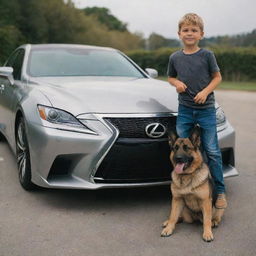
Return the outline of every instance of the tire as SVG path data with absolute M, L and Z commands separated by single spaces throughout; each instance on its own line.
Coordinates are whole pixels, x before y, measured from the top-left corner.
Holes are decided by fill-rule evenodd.
M 25 126 L 25 122 L 23 117 L 20 117 L 18 120 L 16 132 L 16 154 L 18 169 L 19 180 L 22 187 L 26 190 L 31 190 L 35 189 L 36 186 L 32 183 L 31 178 L 31 165 L 30 158 L 29 147 L 27 139 Z

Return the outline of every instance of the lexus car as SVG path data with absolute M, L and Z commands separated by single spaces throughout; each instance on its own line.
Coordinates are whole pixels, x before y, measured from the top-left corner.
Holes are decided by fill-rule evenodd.
M 161 185 L 170 183 L 172 167 L 169 159 L 168 130 L 175 127 L 178 103 L 176 90 L 166 82 L 156 79 L 157 71 L 150 68 L 143 70 L 127 56 L 116 49 L 101 47 L 81 45 L 47 44 L 35 45 L 28 44 L 21 46 L 14 51 L 0 70 L 0 132 L 5 137 L 16 157 L 19 181 L 24 189 L 29 190 L 38 186 L 49 188 L 91 189 Z M 235 133 L 220 106 L 216 104 L 216 113 L 219 144 L 221 148 L 222 156 L 224 177 L 238 175 L 235 166 Z

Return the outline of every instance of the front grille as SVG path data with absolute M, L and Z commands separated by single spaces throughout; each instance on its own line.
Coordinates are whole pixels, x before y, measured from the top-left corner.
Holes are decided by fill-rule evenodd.
M 160 123 L 168 129 L 175 127 L 176 121 L 176 116 L 170 116 L 168 117 L 153 117 L 113 118 L 107 117 L 103 119 L 110 123 L 119 130 L 119 137 L 106 156 L 98 168 L 95 174 L 94 179 L 96 183 L 128 183 L 149 182 L 153 182 L 170 180 L 172 168 L 169 158 L 170 150 L 167 137 L 168 136 L 167 132 L 160 138 L 149 138 L 145 131 L 146 126 L 153 123 Z
M 169 158 L 170 151 L 167 139 L 163 141 L 152 140 L 136 143 L 136 140 L 130 139 L 123 140 L 119 139 L 113 146 L 99 167 L 94 177 L 96 183 L 129 183 L 144 182 L 163 181 L 170 180 L 172 168 Z
M 170 127 L 175 127 L 176 121 L 176 117 L 174 116 L 170 116 L 172 117 L 154 117 L 132 118 L 104 118 L 104 120 L 108 121 L 113 125 L 119 130 L 119 138 L 148 138 L 148 137 L 145 131 L 146 126 L 153 123 L 159 123 L 163 125 L 168 129 L 170 129 Z M 167 131 L 166 134 L 161 138 L 167 138 Z

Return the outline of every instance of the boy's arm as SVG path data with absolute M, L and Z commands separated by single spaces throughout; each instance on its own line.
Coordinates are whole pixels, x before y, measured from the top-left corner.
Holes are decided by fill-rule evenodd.
M 176 87 L 176 91 L 179 93 L 185 92 L 185 91 L 187 87 L 183 82 L 174 77 L 168 77 L 168 82 L 172 85 Z
M 206 103 L 205 102 L 206 100 L 208 95 L 215 90 L 215 88 L 219 85 L 222 80 L 221 73 L 219 72 L 214 72 L 212 75 L 212 79 L 208 86 L 201 91 L 196 95 L 194 99 L 195 103 L 200 104 Z

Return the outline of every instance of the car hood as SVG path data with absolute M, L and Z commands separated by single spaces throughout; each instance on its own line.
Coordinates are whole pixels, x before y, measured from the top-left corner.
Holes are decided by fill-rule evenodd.
M 30 80 L 32 82 L 41 86 L 36 86 L 49 100 L 53 107 L 59 108 L 67 111 L 76 116 L 80 114 L 89 113 L 142 113 L 177 112 L 177 94 L 174 88 L 166 82 L 149 78 L 143 78 L 139 79 L 135 78 L 119 77 L 46 77 Z

